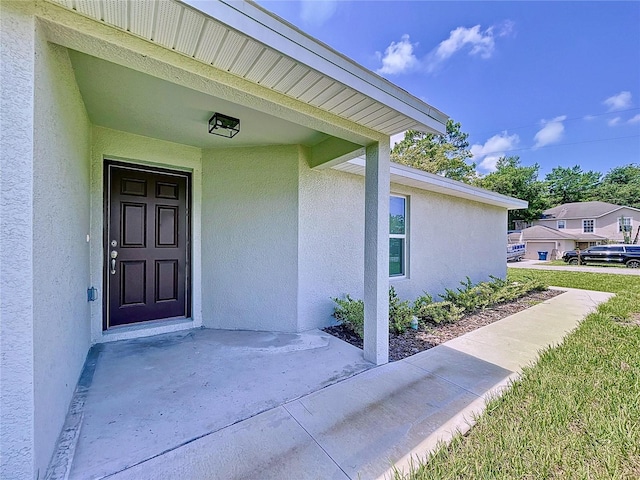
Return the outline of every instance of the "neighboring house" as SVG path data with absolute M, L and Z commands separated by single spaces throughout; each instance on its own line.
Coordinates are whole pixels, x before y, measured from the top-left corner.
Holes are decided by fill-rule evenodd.
M 622 243 L 624 239 L 624 230 L 633 239 L 640 224 L 640 209 L 597 201 L 564 204 L 544 211 L 542 218 L 534 221 L 535 225 L 543 226 L 560 231 L 575 239 L 575 244 L 573 248 L 585 248 L 608 241 Z
M 547 252 L 547 259 L 552 260 L 560 258 L 564 251 L 574 250 L 578 241 L 578 237 L 562 230 L 555 229 L 540 225 L 536 225 L 522 230 L 521 232 L 514 232 L 509 234 L 509 243 L 516 243 L 520 242 L 525 243 L 525 259 L 539 259 L 539 252 Z M 589 234 L 588 238 L 580 237 L 586 240 L 590 237 L 592 241 L 598 241 L 595 236 Z
M 146 1 L 3 0 L 0 4 L 0 334 L 0 478 L 43 478 L 91 344 L 201 327 L 296 332 L 328 325 L 333 308 L 330 297 L 348 293 L 366 300 L 364 358 L 379 364 L 388 361 L 388 289 L 390 280 L 402 297 L 413 298 L 425 290 L 436 293 L 468 276 L 475 282 L 506 273 L 504 244 L 508 209 L 527 207 L 525 202 L 389 162 L 389 137 L 407 129 L 444 133 L 447 116 L 251 3 L 217 1 L 204 4 L 214 13 L 212 17 L 174 0 Z

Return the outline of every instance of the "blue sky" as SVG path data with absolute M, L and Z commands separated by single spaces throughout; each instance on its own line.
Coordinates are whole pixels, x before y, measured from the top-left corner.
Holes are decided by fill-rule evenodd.
M 542 177 L 554 167 L 580 165 L 583 170 L 594 170 L 604 173 L 614 166 L 640 162 L 640 2 L 482 2 L 303 0 L 259 0 L 259 4 L 369 69 L 376 72 L 459 121 L 470 140 L 479 172 L 490 172 L 501 154 L 518 155 L 524 165 L 540 164 Z

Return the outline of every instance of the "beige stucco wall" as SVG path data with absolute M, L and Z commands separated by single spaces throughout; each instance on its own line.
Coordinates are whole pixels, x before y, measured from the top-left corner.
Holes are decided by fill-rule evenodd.
M 37 134 L 34 143 L 33 237 L 34 311 L 34 388 L 35 468 L 41 472 L 45 471 L 61 428 L 90 344 L 89 309 L 86 292 L 89 285 L 89 246 L 86 239 L 89 229 L 89 175 L 90 123 L 79 91 L 77 87 L 66 49 L 48 43 L 37 35 L 35 74 L 35 130 Z
M 269 147 L 214 149 L 203 152 L 203 226 L 202 230 L 203 270 L 203 316 L 205 326 L 213 328 L 289 331 L 298 331 L 297 309 L 298 233 L 298 168 L 299 150 L 297 146 L 276 146 Z
M 473 282 L 488 280 L 490 275 L 503 278 L 506 274 L 506 209 L 399 185 L 391 184 L 391 193 L 408 196 L 409 221 L 408 226 L 408 276 L 390 281 L 402 299 L 414 300 L 426 290 L 435 297 L 446 288 L 455 288 L 468 275 Z M 301 162 L 300 187 L 300 217 L 299 304 L 300 324 L 306 328 L 322 327 L 330 323 L 334 305 L 330 298 L 348 293 L 357 298 L 362 298 L 364 278 L 363 268 L 364 220 L 364 177 L 333 170 L 311 170 Z
M 93 342 L 102 342 L 162 333 L 202 326 L 201 288 L 201 237 L 202 175 L 202 149 L 101 127 L 94 126 L 92 130 L 91 163 L 91 242 L 91 284 L 99 290 L 99 301 L 91 303 L 91 337 Z M 183 322 L 174 322 L 162 324 L 151 323 L 143 327 L 127 327 L 115 329 L 106 332 L 102 332 L 102 302 L 104 290 L 103 279 L 103 269 L 106 256 L 103 244 L 104 218 L 103 204 L 104 192 L 104 159 L 108 159 L 191 172 L 192 176 L 192 204 L 191 208 L 192 228 L 192 301 L 191 318 Z

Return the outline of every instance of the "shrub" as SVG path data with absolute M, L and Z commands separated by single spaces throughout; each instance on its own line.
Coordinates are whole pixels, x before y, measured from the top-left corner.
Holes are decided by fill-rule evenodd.
M 429 323 L 438 325 L 440 324 L 453 323 L 461 319 L 464 311 L 464 309 L 447 300 L 439 302 L 433 302 L 433 298 L 426 293 L 422 296 L 418 297 L 414 303 L 414 312 L 421 323 Z
M 469 313 L 483 309 L 489 306 L 514 300 L 532 291 L 539 291 L 548 288 L 542 282 L 531 279 L 525 282 L 513 283 L 491 276 L 491 281 L 487 282 L 481 282 L 474 286 L 468 276 L 465 281 L 460 281 L 461 287 L 455 290 L 449 289 L 445 289 L 445 294 L 440 296 L 444 301 L 448 301 L 462 308 Z
M 390 333 L 399 334 L 403 333 L 410 326 L 413 314 L 413 311 L 408 301 L 401 301 L 398 297 L 393 286 L 391 286 L 389 290 L 389 327 Z
M 364 300 L 352 299 L 348 293 L 344 299 L 332 298 L 332 299 L 337 305 L 334 310 L 333 316 L 342 324 L 351 330 L 361 338 L 364 338 Z
M 530 292 L 546 290 L 547 286 L 539 280 L 529 278 L 519 282 L 510 282 L 492 276 L 490 282 L 481 282 L 476 285 L 472 284 L 470 278 L 466 276 L 466 281 L 460 281 L 461 287 L 454 289 L 445 289 L 445 294 L 440 296 L 444 301 L 434 302 L 433 297 L 426 292 L 415 300 L 412 308 L 408 302 L 400 300 L 392 285 L 389 290 L 389 332 L 395 334 L 400 334 L 406 331 L 411 325 L 412 316 L 416 315 L 421 323 L 438 324 L 452 323 L 461 319 L 464 313 L 470 313 L 489 306 L 514 300 Z M 364 335 L 364 300 L 353 299 L 348 293 L 344 299 L 332 298 L 336 305 L 333 315 L 340 323 L 350 329 L 362 339 Z
M 343 325 L 351 330 L 361 338 L 364 336 L 364 304 L 363 300 L 353 299 L 348 293 L 344 299 L 332 298 L 336 305 L 333 316 Z M 389 333 L 400 334 L 410 327 L 413 311 L 408 301 L 401 301 L 397 295 L 394 288 L 390 286 L 389 293 Z

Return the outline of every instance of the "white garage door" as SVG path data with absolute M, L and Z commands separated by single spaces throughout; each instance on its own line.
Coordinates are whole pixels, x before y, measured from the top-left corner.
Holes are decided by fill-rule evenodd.
M 538 252 L 543 251 L 548 252 L 547 258 L 550 259 L 552 251 L 555 247 L 555 242 L 529 241 L 526 244 L 526 249 L 525 258 L 530 259 L 538 259 Z

